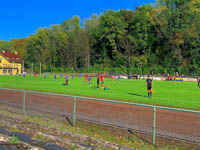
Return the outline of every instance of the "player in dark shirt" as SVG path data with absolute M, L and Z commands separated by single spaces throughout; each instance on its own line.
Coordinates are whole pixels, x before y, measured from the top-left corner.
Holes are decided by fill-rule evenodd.
M 100 80 L 100 75 L 97 75 L 97 88 L 99 88 Z
M 65 77 L 66 81 L 65 85 L 68 85 L 69 83 L 69 75 L 66 75 Z
M 148 93 L 148 96 L 149 98 L 152 97 L 152 78 L 151 80 L 149 75 L 148 74 L 146 81 L 146 85 Z

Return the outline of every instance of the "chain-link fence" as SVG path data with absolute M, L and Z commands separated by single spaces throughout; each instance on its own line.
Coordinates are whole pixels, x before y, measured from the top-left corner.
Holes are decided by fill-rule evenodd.
M 93 98 L 67 95 L 48 93 L 31 91 L 0 88 L 0 104 L 17 108 L 23 112 L 31 111 L 43 113 L 48 113 L 60 115 L 74 119 L 73 120 L 73 126 L 76 120 L 82 120 L 90 122 L 123 128 L 138 131 L 143 133 L 152 134 L 152 143 L 155 144 L 155 137 L 158 136 L 166 137 L 181 140 L 188 141 L 200 144 L 200 132 L 199 128 L 200 122 L 200 111 L 194 111 L 190 110 L 173 108 L 157 106 L 141 104 L 118 101 Z

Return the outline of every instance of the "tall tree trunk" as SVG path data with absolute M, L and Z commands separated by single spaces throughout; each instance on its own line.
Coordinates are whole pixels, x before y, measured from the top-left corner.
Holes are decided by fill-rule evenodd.
M 69 51 L 69 47 L 68 45 L 67 52 L 67 60 L 68 58 L 67 63 L 67 67 L 71 66 L 70 65 L 70 56 Z
M 90 48 L 88 46 L 88 70 L 90 67 Z
M 55 51 L 54 54 L 54 58 L 53 56 L 54 64 L 54 68 L 55 66 Z
M 75 49 L 74 62 L 75 70 L 77 70 L 77 52 L 75 47 Z
M 85 66 L 88 70 L 89 69 L 90 63 L 90 52 L 89 47 L 87 47 L 86 52 L 85 62 Z

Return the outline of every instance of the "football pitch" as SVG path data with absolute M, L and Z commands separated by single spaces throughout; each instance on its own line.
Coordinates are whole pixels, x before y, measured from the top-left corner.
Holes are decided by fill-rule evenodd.
M 97 89 L 96 86 L 96 78 L 92 78 L 91 86 L 89 86 L 88 82 L 84 82 L 84 77 L 80 78 L 81 77 L 75 77 L 74 79 L 70 78 L 68 86 L 64 85 L 65 81 L 64 77 L 62 78 L 58 77 L 54 80 L 53 76 L 47 76 L 46 80 L 43 76 L 38 76 L 36 80 L 34 76 L 27 76 L 24 78 L 21 76 L 0 76 L 0 87 L 31 90 L 37 91 L 58 93 L 74 95 L 100 98 L 109 99 L 119 100 L 133 102 L 148 104 L 152 104 L 165 106 L 185 108 L 196 109 L 200 110 L 200 88 L 198 88 L 196 82 L 184 82 L 162 81 L 153 81 L 153 89 L 155 92 L 152 98 L 147 98 L 147 91 L 145 85 L 145 80 L 135 80 L 119 79 L 121 80 L 105 78 L 105 86 L 109 86 L 110 88 L 109 90 Z

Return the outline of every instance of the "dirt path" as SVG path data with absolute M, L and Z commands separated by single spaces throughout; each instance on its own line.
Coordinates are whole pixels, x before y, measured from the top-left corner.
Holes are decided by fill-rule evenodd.
M 153 112 L 152 108 L 148 108 L 139 106 L 135 106 L 124 104 L 112 103 L 81 99 L 77 99 L 77 111 L 76 118 L 80 119 L 100 123 L 110 125 L 142 131 L 143 132 L 152 133 L 153 116 Z M 166 110 L 157 109 L 156 116 L 156 134 L 158 135 L 190 141 L 192 141 L 200 144 L 200 114 L 196 114 L 176 111 Z M 72 117 L 73 113 L 73 100 L 72 98 L 57 96 L 43 95 L 39 94 L 27 93 L 26 96 L 26 110 L 31 109 L 41 111 L 45 111 L 58 114 L 67 116 Z M 2 103 L 19 106 L 21 109 L 23 102 L 23 93 L 21 92 L 10 91 L 0 90 L 0 103 Z

